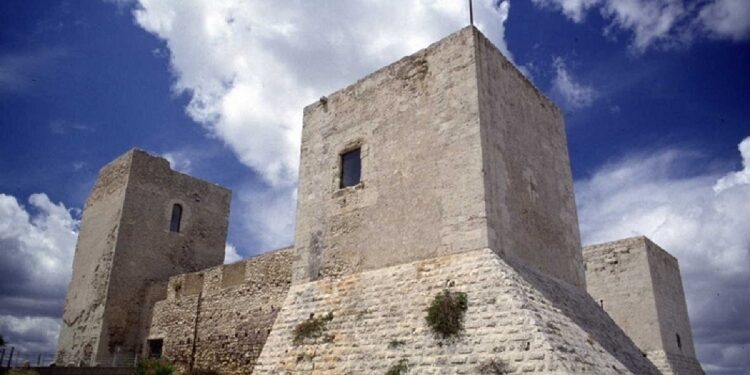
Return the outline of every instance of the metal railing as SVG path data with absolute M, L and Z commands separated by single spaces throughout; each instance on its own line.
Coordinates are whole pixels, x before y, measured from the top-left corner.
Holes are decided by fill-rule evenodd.
M 0 368 L 19 367 L 23 366 L 27 364 L 32 367 L 47 367 L 55 361 L 55 353 L 36 351 L 25 351 L 16 349 L 14 346 L 8 346 L 0 348 Z

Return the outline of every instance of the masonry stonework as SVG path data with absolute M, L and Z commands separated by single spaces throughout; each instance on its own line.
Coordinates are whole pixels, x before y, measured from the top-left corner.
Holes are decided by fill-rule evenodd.
M 135 353 L 140 350 L 138 333 L 143 310 L 149 310 L 149 305 L 144 307 L 148 286 L 156 282 L 165 281 L 172 275 L 198 270 L 222 263 L 227 229 L 230 192 L 223 188 L 171 170 L 166 159 L 151 156 L 141 150 L 131 150 L 102 169 L 96 184 L 86 203 L 74 260 L 73 275 L 67 296 L 58 347 L 58 361 L 63 364 L 110 365 L 126 360 L 132 363 Z M 181 229 L 180 233 L 168 231 L 174 203 L 183 207 Z
M 696 357 L 681 278 L 677 260 L 646 237 L 635 237 L 591 246 L 584 248 L 586 267 L 587 291 L 634 341 L 663 374 L 703 374 Z
M 515 258 L 574 285 L 585 287 L 570 169 L 561 112 L 541 94 L 472 26 L 382 69 L 312 105 L 305 108 L 299 184 L 296 245 L 300 260 L 295 268 L 295 280 L 301 282 L 342 275 L 427 258 L 489 247 L 504 257 Z M 357 147 L 361 148 L 361 183 L 353 187 L 340 188 L 340 154 Z
M 166 161 L 135 150 L 104 167 L 85 207 L 59 343 L 58 363 L 90 366 L 132 364 L 133 357 L 162 356 L 176 364 L 180 373 L 211 369 L 223 374 L 383 374 L 400 362 L 415 374 L 476 374 L 491 364 L 497 374 L 702 374 L 693 345 L 677 260 L 643 237 L 587 248 L 583 264 L 563 116 L 476 28 L 468 27 L 414 54 L 408 56 L 304 108 L 295 245 L 223 266 L 230 191 L 170 170 Z M 424 318 L 433 298 L 444 290 L 466 293 L 467 303 L 461 334 L 450 339 L 435 336 Z M 342 188 L 342 155 L 359 150 L 359 182 Z M 182 207 L 180 232 L 169 231 L 173 205 Z M 317 334 L 307 337 L 298 335 L 303 322 L 316 322 Z
M 291 285 L 291 268 L 293 253 L 291 247 L 268 253 L 232 264 L 207 269 L 197 273 L 185 274 L 172 277 L 166 289 L 167 298 L 155 304 L 151 325 L 146 340 L 163 340 L 163 355 L 175 361 L 183 372 L 189 368 L 221 370 L 222 374 L 251 374 L 252 370 Z

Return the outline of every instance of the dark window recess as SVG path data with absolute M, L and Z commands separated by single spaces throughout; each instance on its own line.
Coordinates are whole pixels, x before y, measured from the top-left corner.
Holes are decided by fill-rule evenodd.
M 360 182 L 361 172 L 361 165 L 360 150 L 358 147 L 357 149 L 349 151 L 341 155 L 341 169 L 340 188 L 343 188 L 356 185 Z
M 180 232 L 181 223 L 182 209 L 183 211 L 182 206 L 178 204 L 174 204 L 172 210 L 170 226 L 170 231 L 173 232 Z
M 680 335 L 678 334 L 676 334 L 676 337 L 677 345 L 680 350 L 682 349 L 682 345 Z
M 149 358 L 161 358 L 162 354 L 163 343 L 163 339 L 152 339 L 147 341 L 149 352 Z

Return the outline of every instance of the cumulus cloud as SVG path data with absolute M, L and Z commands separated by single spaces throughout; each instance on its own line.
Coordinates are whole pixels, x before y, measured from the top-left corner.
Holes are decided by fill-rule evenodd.
M 598 10 L 602 17 L 609 21 L 609 25 L 605 28 L 604 33 L 610 36 L 614 30 L 621 30 L 632 34 L 631 46 L 634 52 L 641 53 L 654 46 L 665 47 L 687 44 L 696 37 L 706 34 L 712 37 L 742 40 L 750 37 L 750 2 L 743 0 L 715 0 L 696 5 L 686 4 L 681 0 L 532 0 L 538 7 L 557 9 L 574 22 L 583 23 L 589 10 Z
M 0 268 L 0 327 L 3 335 L 8 342 L 23 350 L 53 351 L 58 330 L 57 319 L 61 315 L 64 296 L 69 281 L 79 222 L 77 218 L 79 212 L 67 208 L 61 203 L 55 204 L 44 194 L 32 194 L 28 201 L 30 206 L 26 207 L 20 204 L 15 197 L 0 193 Z
M 368 0 L 302 2 L 223 0 L 140 0 L 135 2 L 134 17 L 137 24 L 163 41 L 169 56 L 175 92 L 189 95 L 188 115 L 212 135 L 225 143 L 243 164 L 253 169 L 264 180 L 234 193 L 241 212 L 232 216 L 239 219 L 242 232 L 254 235 L 257 243 L 252 245 L 237 243 L 240 248 L 250 253 L 291 244 L 294 225 L 295 196 L 303 107 L 319 98 L 347 85 L 380 67 L 416 51 L 468 24 L 467 2 L 451 0 L 374 1 Z M 504 38 L 504 24 L 510 12 L 510 1 L 475 0 L 475 24 L 512 60 Z
M 558 57 L 553 60 L 553 65 L 555 69 L 555 76 L 552 82 L 552 95 L 562 103 L 563 107 L 569 110 L 574 110 L 584 108 L 590 106 L 596 98 L 596 92 L 593 87 L 580 83 L 575 79 L 566 66 L 565 61 Z
M 161 154 L 161 156 L 168 161 L 172 169 L 183 173 L 188 174 L 192 172 L 192 161 L 190 156 L 188 152 L 182 151 L 172 151 Z
M 233 245 L 229 243 L 227 243 L 225 249 L 225 253 L 224 264 L 227 264 L 236 262 L 242 259 L 242 258 L 237 251 L 236 247 Z
M 243 163 L 259 172 L 271 186 L 292 185 L 296 181 L 302 108 L 316 99 L 349 83 L 378 67 L 421 48 L 464 25 L 467 19 L 466 3 L 452 0 L 424 0 L 408 2 L 373 1 L 315 2 L 168 0 L 140 0 L 134 13 L 137 24 L 165 42 L 170 54 L 171 67 L 175 77 L 174 89 L 180 93 L 187 93 L 191 98 L 187 111 L 191 117 L 228 145 Z M 509 4 L 506 0 L 497 6 L 490 0 L 479 3 L 478 23 L 506 54 L 503 23 L 508 17 Z
M 700 22 L 707 31 L 713 36 L 719 38 L 728 38 L 734 40 L 742 40 L 747 39 L 750 35 L 750 3 L 746 0 L 717 0 L 700 9 L 699 18 Z
M 699 358 L 708 370 L 739 373 L 750 367 L 750 361 L 746 354 L 750 339 L 750 321 L 746 318 L 750 308 L 750 232 L 750 183 L 747 177 L 750 171 L 749 137 L 740 144 L 744 166 L 741 171 L 730 173 L 686 174 L 687 166 L 707 157 L 700 154 L 678 150 L 664 150 L 653 153 L 632 156 L 601 168 L 589 178 L 575 183 L 582 238 L 587 245 L 637 235 L 646 235 L 679 259 L 682 272 Z

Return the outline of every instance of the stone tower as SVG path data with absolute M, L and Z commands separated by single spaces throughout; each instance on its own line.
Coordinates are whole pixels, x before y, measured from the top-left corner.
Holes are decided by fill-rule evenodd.
M 475 27 L 467 27 L 304 108 L 295 246 L 298 258 L 293 269 L 293 282 L 255 366 L 252 374 L 390 374 L 406 366 L 414 374 L 539 374 L 654 375 L 659 373 L 631 340 L 585 291 L 585 279 L 563 118 L 557 107 L 540 93 Z M 461 334 L 446 340 L 426 323 L 427 310 L 450 292 L 463 293 L 466 307 Z M 317 327 L 314 335 L 303 334 L 309 326 Z
M 686 303 L 677 259 L 645 237 L 635 237 L 586 247 L 583 252 L 586 265 L 586 276 L 588 292 L 628 335 L 663 374 L 704 374 L 696 358 Z
M 171 170 L 167 161 L 138 150 L 131 150 L 101 169 L 97 181 L 86 202 L 73 264 L 73 273 L 65 303 L 63 322 L 59 338 L 57 363 L 63 365 L 110 366 L 132 361 L 143 345 L 139 327 L 143 326 L 142 319 L 149 319 L 151 306 L 146 297 L 149 285 L 165 282 L 173 275 L 194 271 L 221 264 L 223 260 L 231 192 L 224 188 Z
M 300 255 L 294 274 L 296 282 L 316 280 L 489 247 L 507 261 L 519 262 L 581 288 L 585 286 L 577 219 L 565 132 L 562 113 L 527 80 L 484 36 L 471 26 L 415 54 L 386 67 L 304 109 L 295 247 Z M 354 175 L 347 170 L 348 158 L 354 158 Z

